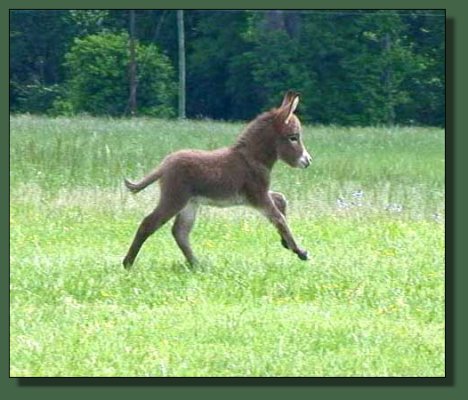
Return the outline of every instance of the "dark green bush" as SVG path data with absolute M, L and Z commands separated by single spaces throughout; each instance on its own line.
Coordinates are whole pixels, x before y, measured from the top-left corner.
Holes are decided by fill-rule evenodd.
M 128 46 L 129 38 L 126 33 L 115 34 L 111 33 L 94 34 L 81 39 L 75 39 L 74 44 L 65 57 L 66 61 L 65 65 L 68 73 L 66 95 L 58 101 L 55 105 L 57 111 L 72 111 L 76 113 L 83 112 L 98 115 L 120 116 L 129 113 L 128 101 L 129 97 L 129 53 Z M 172 117 L 175 112 L 175 100 L 176 88 L 174 80 L 174 70 L 168 58 L 154 45 L 146 45 L 136 44 L 138 90 L 137 95 L 138 114 L 162 117 Z
M 46 113 L 51 107 L 54 101 L 60 96 L 62 89 L 60 85 L 56 84 L 48 85 L 36 82 L 30 84 L 20 85 L 10 81 L 10 98 L 11 110 L 12 112 L 21 113 L 27 112 L 37 114 Z

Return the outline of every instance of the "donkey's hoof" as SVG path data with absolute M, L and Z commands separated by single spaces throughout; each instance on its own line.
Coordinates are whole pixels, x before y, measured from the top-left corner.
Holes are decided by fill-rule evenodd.
M 122 263 L 124 268 L 128 270 L 129 269 L 130 269 L 133 263 L 133 262 L 129 260 L 126 258 L 125 258 Z
M 309 258 L 308 252 L 304 250 L 305 251 L 299 251 L 297 254 L 300 259 L 304 261 L 307 261 Z
M 198 259 L 194 258 L 193 259 L 187 260 L 186 261 L 189 267 L 191 268 L 195 268 L 200 265 L 200 263 Z
M 285 249 L 289 249 L 289 247 L 285 239 L 281 239 L 281 243 L 282 245 Z

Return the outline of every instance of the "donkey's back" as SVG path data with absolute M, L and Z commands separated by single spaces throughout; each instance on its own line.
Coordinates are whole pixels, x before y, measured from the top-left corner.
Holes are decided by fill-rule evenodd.
M 181 150 L 167 156 L 156 169 L 137 183 L 126 182 L 127 187 L 134 191 L 139 191 L 157 180 L 160 180 L 161 191 L 180 191 L 187 192 L 192 196 L 198 196 L 215 199 L 227 199 L 231 197 L 236 197 L 245 185 L 246 173 L 246 165 L 242 157 L 233 148 L 223 148 L 210 151 L 200 150 Z

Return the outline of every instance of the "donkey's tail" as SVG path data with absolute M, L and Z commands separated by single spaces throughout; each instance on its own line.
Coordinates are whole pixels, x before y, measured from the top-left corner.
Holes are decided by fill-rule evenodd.
M 137 193 L 159 179 L 162 175 L 162 168 L 158 167 L 138 182 L 134 183 L 126 179 L 124 181 L 126 187 L 133 193 Z

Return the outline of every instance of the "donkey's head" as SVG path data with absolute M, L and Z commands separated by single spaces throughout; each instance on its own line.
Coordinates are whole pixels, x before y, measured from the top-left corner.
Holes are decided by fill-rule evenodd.
M 275 116 L 274 123 L 276 134 L 276 147 L 278 158 L 293 167 L 306 168 L 311 164 L 312 160 L 311 156 L 305 148 L 302 139 L 302 130 L 300 121 L 294 113 L 299 103 L 299 97 L 298 93 L 289 90 L 284 97 L 281 106 L 274 111 Z

